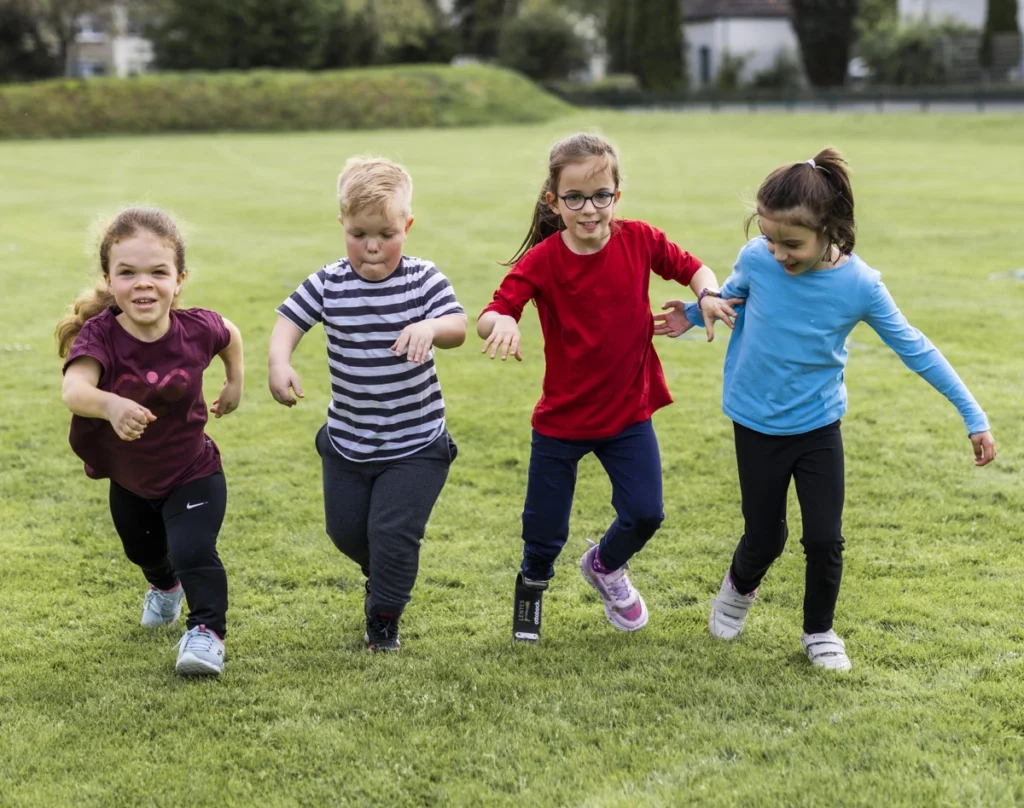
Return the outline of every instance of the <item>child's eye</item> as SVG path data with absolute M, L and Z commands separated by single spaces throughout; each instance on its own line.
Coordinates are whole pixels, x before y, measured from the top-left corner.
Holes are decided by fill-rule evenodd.
M 607 192 L 599 192 L 593 195 L 594 202 L 600 207 L 605 207 L 612 201 L 614 194 Z
M 575 193 L 573 194 L 568 194 L 563 197 L 564 201 L 570 206 L 574 206 L 579 204 L 583 202 L 584 198 L 582 194 Z

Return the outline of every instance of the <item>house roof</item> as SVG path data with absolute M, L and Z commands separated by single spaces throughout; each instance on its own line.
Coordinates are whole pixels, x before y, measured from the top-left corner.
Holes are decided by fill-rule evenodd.
M 788 0 L 687 0 L 683 5 L 683 22 L 696 22 L 722 18 L 787 18 L 790 14 L 790 5 Z

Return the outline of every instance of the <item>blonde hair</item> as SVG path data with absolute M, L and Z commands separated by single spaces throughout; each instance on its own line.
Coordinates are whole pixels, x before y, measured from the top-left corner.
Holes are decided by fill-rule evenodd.
M 388 215 L 411 216 L 413 183 L 410 175 L 404 167 L 386 158 L 357 156 L 348 160 L 338 178 L 337 193 L 342 219 L 368 209 Z
M 77 336 L 85 322 L 108 308 L 116 308 L 114 297 L 108 288 L 110 250 L 114 244 L 131 237 L 142 231 L 147 231 L 168 243 L 175 251 L 175 265 L 178 276 L 186 273 L 186 257 L 184 240 L 172 217 L 157 208 L 132 207 L 121 211 L 105 229 L 99 247 L 100 268 L 104 279 L 78 297 L 58 324 L 56 330 L 59 357 L 66 358 Z M 171 307 L 177 307 L 176 298 Z

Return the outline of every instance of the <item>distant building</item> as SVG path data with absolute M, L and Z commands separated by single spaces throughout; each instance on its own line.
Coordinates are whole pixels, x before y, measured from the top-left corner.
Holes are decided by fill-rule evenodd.
M 898 0 L 898 18 L 905 21 L 925 20 L 934 23 L 951 20 L 979 30 L 984 27 L 987 11 L 988 0 Z M 993 64 L 990 76 L 997 81 L 1008 78 L 1024 79 L 1024 40 L 1020 35 L 1004 34 L 995 36 L 993 44 Z M 1024 32 L 1024 2 L 1018 2 L 1018 30 Z
M 79 20 L 79 33 L 75 40 L 70 71 L 73 75 L 84 77 L 107 75 L 122 77 L 146 73 L 154 60 L 152 43 L 143 36 L 136 21 L 132 19 L 125 5 L 118 3 L 112 6 L 107 15 L 84 15 Z
M 740 75 L 740 83 L 748 83 L 756 74 L 772 67 L 780 53 L 789 53 L 799 62 L 799 45 L 790 21 L 790 8 L 788 0 L 686 0 L 683 7 L 684 35 L 687 47 L 686 57 L 691 87 L 698 89 L 715 84 L 720 69 L 728 56 L 745 60 Z

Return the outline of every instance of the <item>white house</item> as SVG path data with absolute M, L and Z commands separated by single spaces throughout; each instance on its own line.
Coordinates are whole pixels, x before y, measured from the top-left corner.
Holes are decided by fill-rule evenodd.
M 799 45 L 790 22 L 790 9 L 788 0 L 686 0 L 683 9 L 684 34 L 687 46 L 688 73 L 693 87 L 698 88 L 713 84 L 726 54 L 746 59 L 741 74 L 741 82 L 748 82 L 758 73 L 772 67 L 780 52 L 788 52 L 799 62 Z
M 154 57 L 152 43 L 142 36 L 138 26 L 129 13 L 126 3 L 113 3 L 105 17 L 85 15 L 79 18 L 79 32 L 76 38 L 72 54 L 73 62 L 72 71 L 74 75 L 85 77 L 101 75 L 128 76 L 143 73 L 149 69 Z

